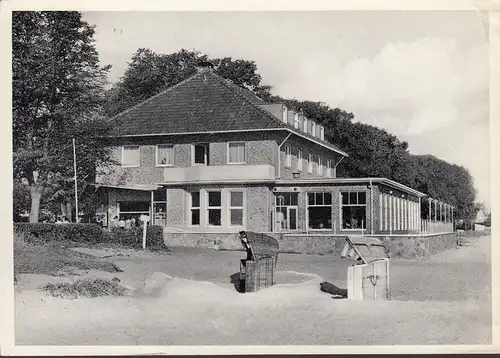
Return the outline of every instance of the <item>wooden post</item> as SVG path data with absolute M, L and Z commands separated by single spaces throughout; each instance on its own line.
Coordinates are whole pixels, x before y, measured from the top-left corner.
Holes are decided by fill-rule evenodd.
M 140 219 L 143 224 L 143 230 L 142 245 L 142 249 L 145 250 L 146 248 L 146 243 L 147 229 L 147 225 L 150 219 L 150 217 L 146 215 L 142 215 L 141 214 Z

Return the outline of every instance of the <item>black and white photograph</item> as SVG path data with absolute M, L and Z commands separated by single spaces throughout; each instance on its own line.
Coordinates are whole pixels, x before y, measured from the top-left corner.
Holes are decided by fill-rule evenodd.
M 2 344 L 18 352 L 37 352 L 33 347 L 94 347 L 163 347 L 218 347 L 251 349 L 289 347 L 289 352 L 307 352 L 306 347 L 400 347 L 423 347 L 460 352 L 495 352 L 492 286 L 492 161 L 493 129 L 491 75 L 499 72 L 500 57 L 494 57 L 493 28 L 500 29 L 499 13 L 471 2 L 457 1 L 457 8 L 392 9 L 256 8 L 222 7 L 141 9 L 140 5 L 113 9 L 66 6 L 17 8 L 16 1 L 1 7 L 3 29 L 7 21 L 12 36 L 5 36 L 8 93 L 4 93 L 4 189 L 3 230 L 9 273 L 1 286 L 13 300 L 3 305 L 12 314 L 12 342 Z

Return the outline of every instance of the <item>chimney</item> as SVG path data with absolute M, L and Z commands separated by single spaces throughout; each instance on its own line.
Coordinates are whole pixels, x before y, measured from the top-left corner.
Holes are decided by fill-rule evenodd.
M 212 71 L 214 68 L 214 64 L 208 61 L 200 61 L 197 66 L 197 72 L 199 73 L 208 71 Z

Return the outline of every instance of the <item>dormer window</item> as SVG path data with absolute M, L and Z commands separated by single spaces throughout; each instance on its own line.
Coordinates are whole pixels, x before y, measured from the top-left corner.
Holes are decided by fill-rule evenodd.
M 282 121 L 285 123 L 287 123 L 288 115 L 288 111 L 287 107 L 283 105 L 282 110 L 283 110 Z
M 295 112 L 294 119 L 294 128 L 299 129 L 300 127 L 300 122 L 299 115 L 296 113 Z
M 316 128 L 316 123 L 312 121 L 311 122 L 311 130 L 310 134 L 313 136 L 315 136 Z
M 303 130 L 306 134 L 308 131 L 308 119 L 305 117 L 303 117 Z
M 320 126 L 320 134 L 319 136 L 321 140 L 325 140 L 324 133 L 324 127 L 322 126 Z

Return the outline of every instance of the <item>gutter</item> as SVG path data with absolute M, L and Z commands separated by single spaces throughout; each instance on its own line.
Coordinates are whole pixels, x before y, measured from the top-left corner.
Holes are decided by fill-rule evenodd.
M 281 179 L 281 159 L 280 161 L 281 155 L 281 148 L 289 138 L 292 134 L 292 132 L 290 132 L 284 140 L 278 146 L 278 173 L 277 178 L 280 179 Z

